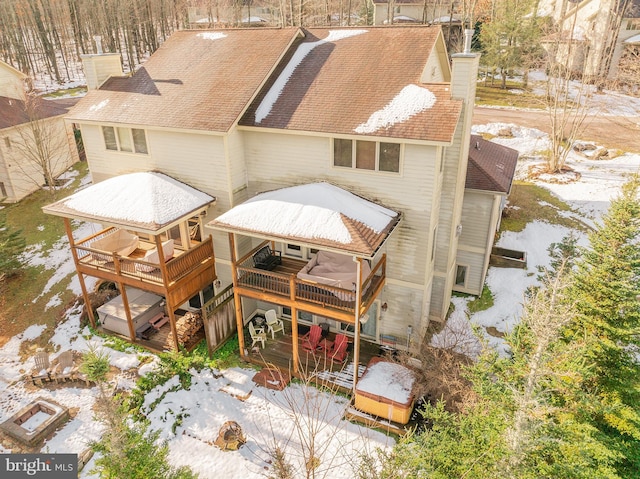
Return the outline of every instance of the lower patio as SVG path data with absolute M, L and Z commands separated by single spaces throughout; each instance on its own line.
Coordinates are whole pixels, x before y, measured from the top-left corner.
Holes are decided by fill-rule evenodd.
M 353 338 L 349 338 L 349 342 L 347 358 L 344 363 L 334 363 L 329 359 L 324 351 L 309 352 L 299 347 L 299 373 L 294 374 L 293 362 L 292 323 L 284 319 L 284 332 L 277 332 L 274 339 L 268 331 L 264 349 L 259 342 L 252 348 L 252 340 L 247 326 L 244 331 L 246 354 L 245 359 L 255 365 L 274 367 L 303 379 L 337 388 L 341 392 L 348 393 L 352 391 L 354 370 L 353 357 Z M 389 350 L 377 344 L 362 340 L 361 339 L 358 372 L 359 377 L 363 374 L 366 367 L 371 358 L 388 354 Z M 299 324 L 299 337 L 308 332 L 309 326 Z M 335 332 L 324 333 L 326 341 L 335 341 Z

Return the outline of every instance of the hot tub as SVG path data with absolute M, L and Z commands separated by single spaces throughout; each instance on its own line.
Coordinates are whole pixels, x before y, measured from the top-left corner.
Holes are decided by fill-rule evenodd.
M 415 399 L 412 389 L 415 378 L 411 370 L 397 363 L 391 362 L 379 357 L 374 357 L 368 364 L 366 369 L 355 390 L 355 409 L 401 424 L 406 424 L 409 420 L 414 405 Z

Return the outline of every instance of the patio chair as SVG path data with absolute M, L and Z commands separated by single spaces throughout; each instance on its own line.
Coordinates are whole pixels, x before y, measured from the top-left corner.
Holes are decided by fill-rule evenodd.
M 302 348 L 310 352 L 315 352 L 319 348 L 319 344 L 322 338 L 322 328 L 318 325 L 312 325 L 309 332 L 300 337 Z
M 272 333 L 272 339 L 276 338 L 275 337 L 275 333 L 281 331 L 284 333 L 284 324 L 282 320 L 277 318 L 277 315 L 275 310 L 272 309 L 265 312 L 266 322 L 268 330 L 267 331 Z
M 44 380 L 49 381 L 51 380 L 51 367 L 49 359 L 49 353 L 42 351 L 37 353 L 34 357 L 34 366 L 30 374 L 30 378 L 35 386 L 37 384 L 42 385 Z
M 251 347 L 255 346 L 257 342 L 261 342 L 263 348 L 265 347 L 265 343 L 267 338 L 266 334 L 262 328 L 255 328 L 253 322 L 249 322 L 249 330 L 252 341 Z
M 59 380 L 65 381 L 68 380 L 74 380 L 78 371 L 78 368 L 75 364 L 73 358 L 73 352 L 69 350 L 64 352 L 59 355 L 57 359 L 57 363 L 54 367 L 52 374 L 52 379 L 56 381 L 57 384 Z
M 347 357 L 348 339 L 346 335 L 341 334 L 337 334 L 334 342 L 330 350 L 327 351 L 327 356 L 332 362 L 337 363 L 344 363 Z

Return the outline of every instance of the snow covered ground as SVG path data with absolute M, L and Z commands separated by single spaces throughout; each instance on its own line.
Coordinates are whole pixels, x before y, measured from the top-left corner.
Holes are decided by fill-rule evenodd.
M 192 387 L 187 391 L 181 389 L 176 378 L 150 392 L 143 408 L 151 421 L 151 427 L 161 431 L 161 437 L 169 441 L 171 462 L 176 465 L 188 465 L 203 478 L 224 477 L 260 478 L 269 473 L 269 452 L 277 443 L 297 468 L 304 468 L 299 433 L 313 427 L 317 429 L 321 475 L 333 477 L 354 477 L 351 460 L 357 453 L 393 445 L 393 440 L 382 434 L 341 419 L 347 405 L 345 399 L 299 385 L 277 392 L 258 387 L 251 381 L 254 371 L 235 368 L 230 370 L 193 372 Z M 77 414 L 44 445 L 42 451 L 81 453 L 89 441 L 98 439 L 102 432 L 102 425 L 95 421 L 92 410 L 98 389 L 83 387 L 33 388 L 23 383 L 21 377 L 32 369 L 32 360 L 20 361 L 18 352 L 21 342 L 38 337 L 46 327 L 33 325 L 0 348 L 0 422 L 5 420 L 37 397 L 49 399 L 76 410 Z M 537 281 L 538 267 L 548 265 L 547 247 L 571 232 L 565 227 L 534 220 L 520 233 L 504 233 L 497 245 L 527 251 L 527 269 L 490 269 L 486 281 L 494 296 L 494 306 L 470 317 L 472 323 L 506 332 L 513 327 L 519 316 L 524 290 Z M 582 175 L 573 183 L 539 183 L 573 207 L 570 214 L 590 225 L 596 224 L 625 179 L 640 170 L 640 154 L 628 153 L 612 160 L 594 161 L 573 152 L 569 158 L 569 165 Z M 89 336 L 89 331 L 80 329 L 78 307 L 66 311 L 66 320 L 57 327 L 51 342 L 63 350 L 86 351 L 90 345 L 104 348 L 109 353 L 111 363 L 119 372 L 117 379 L 120 388 L 133 388 L 136 374 L 144 374 L 154 367 L 153 355 L 133 351 L 120 352 L 107 348 L 102 339 Z M 60 281 L 66 281 L 70 290 L 80 293 L 73 271 L 73 264 L 63 238 L 49 251 L 42 251 L 42 246 L 33 246 L 23 259 L 29 263 L 42 265 L 53 275 L 48 287 Z M 495 138 L 498 142 L 520 150 L 524 156 L 518 170 L 523 175 L 530 163 L 539 162 L 535 152 L 546 149 L 547 137 L 539 131 L 510 125 L 491 124 L 475 128 L 475 132 L 488 131 L 495 133 L 506 126 L 511 129 L 514 138 Z M 222 452 L 212 444 L 221 425 L 228 420 L 238 421 L 249 441 L 238 451 Z M 455 312 L 447 325 L 468 327 L 466 299 L 454 298 Z M 316 424 L 306 412 L 313 404 L 327 412 Z M 500 350 L 504 348 L 503 341 L 493 336 L 487 336 L 490 344 Z M 307 419 L 297 428 L 292 416 L 295 410 Z M 446 330 L 433 341 L 440 344 L 446 343 Z M 89 232 L 96 230 L 93 224 L 78 225 Z M 90 465 L 80 475 L 84 478 L 90 477 Z M 60 306 L 52 299 L 50 307 Z M 584 234 L 579 240 L 586 245 Z M 9 452 L 0 446 L 0 453 Z

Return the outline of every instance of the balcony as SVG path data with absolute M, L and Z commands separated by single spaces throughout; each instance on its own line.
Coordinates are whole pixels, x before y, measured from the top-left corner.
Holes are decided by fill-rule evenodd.
M 360 301 L 356 301 L 356 289 L 349 290 L 298 278 L 297 273 L 306 265 L 305 261 L 284 257 L 281 264 L 272 271 L 267 271 L 253 267 L 253 255 L 268 242 L 264 242 L 238 261 L 236 268 L 237 280 L 236 293 L 245 296 L 291 307 L 306 311 L 318 313 L 330 318 L 353 324 L 355 320 L 357 304 L 360 303 L 360 315 L 365 313 L 384 285 L 386 276 L 386 256 L 382 255 L 381 259 L 373 266 L 367 278 L 363 278 L 363 283 Z

